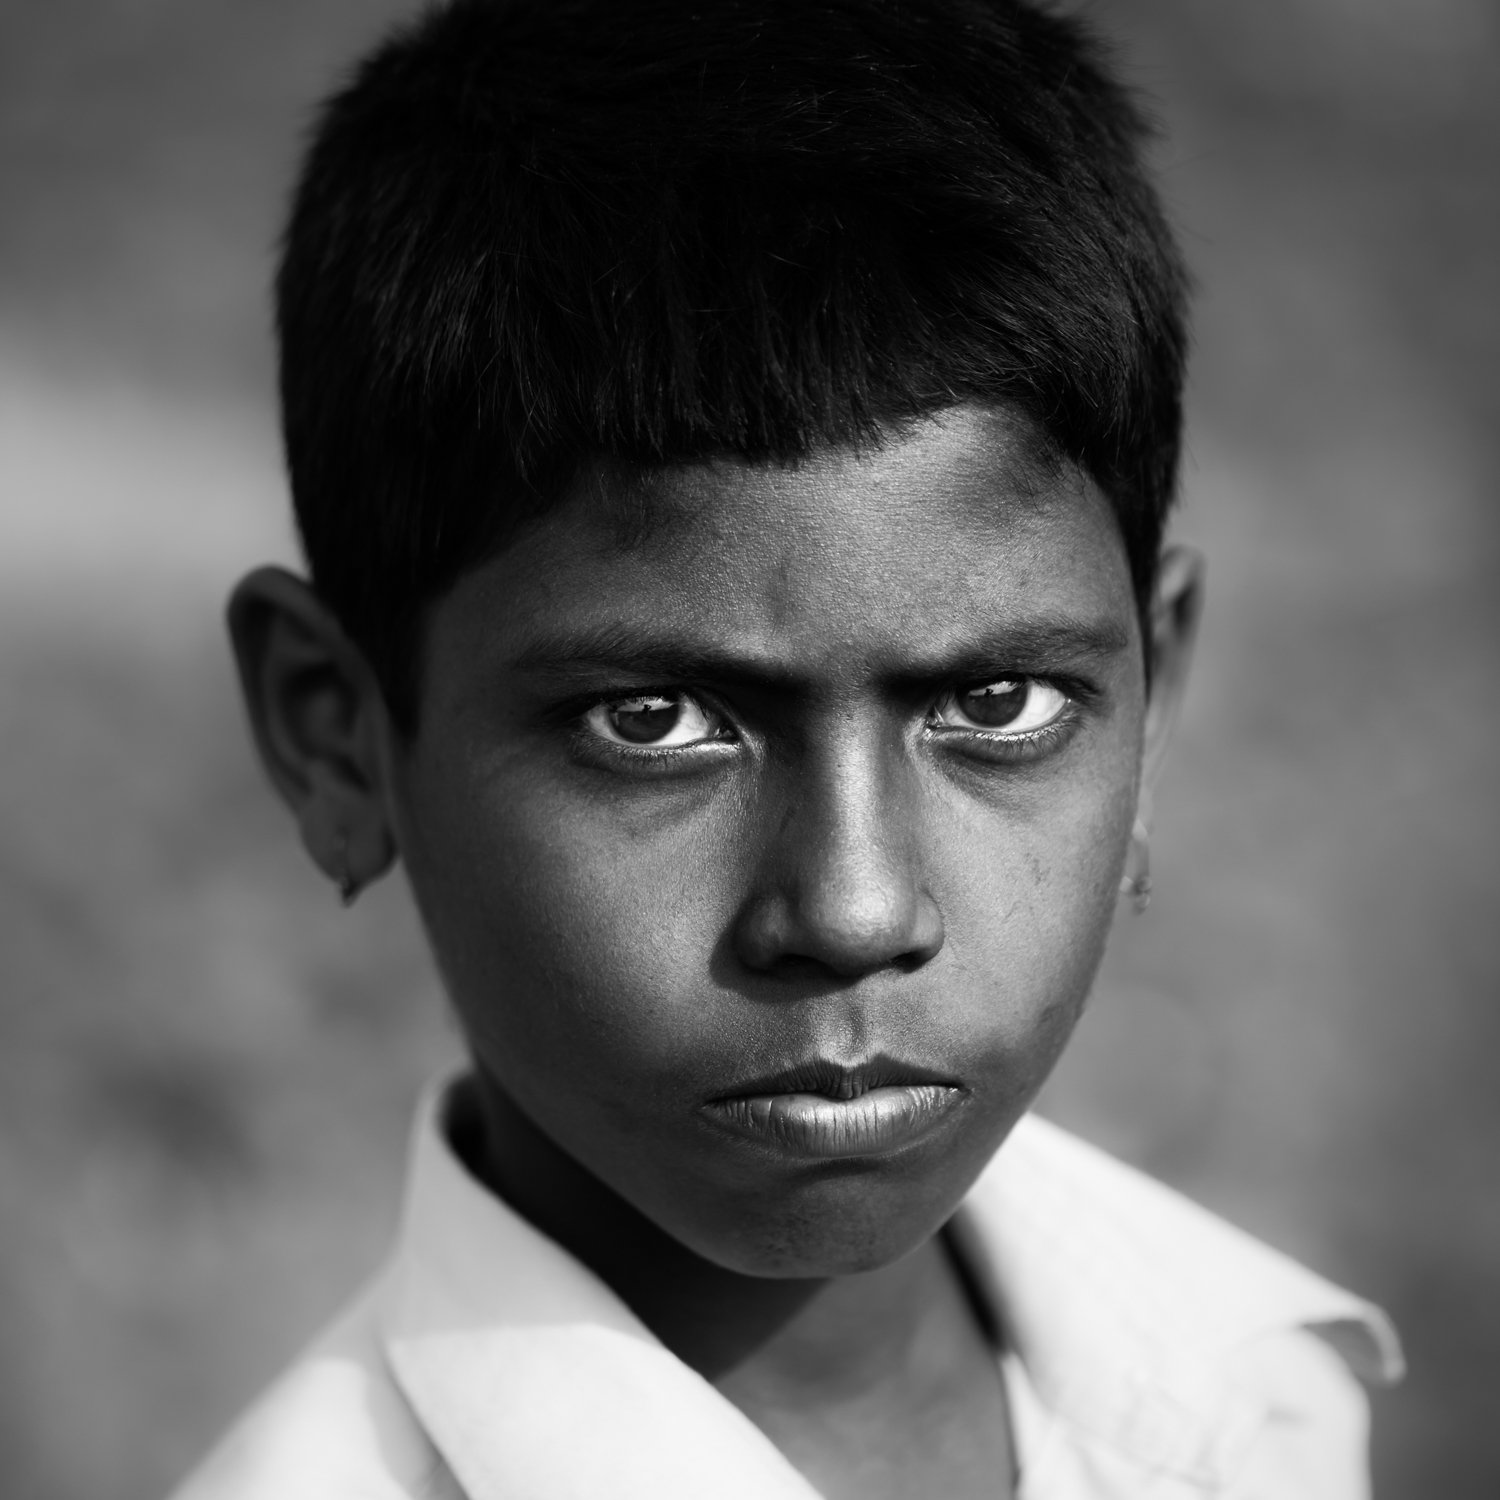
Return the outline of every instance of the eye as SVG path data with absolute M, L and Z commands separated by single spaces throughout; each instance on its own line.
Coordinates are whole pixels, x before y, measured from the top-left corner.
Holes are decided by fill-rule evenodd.
M 1008 675 L 980 685 L 948 692 L 937 702 L 931 722 L 942 727 L 985 732 L 997 737 L 1022 738 L 1046 729 L 1062 720 L 1070 708 L 1070 698 L 1058 687 L 1039 678 Z
M 584 715 L 584 724 L 591 733 L 612 744 L 648 748 L 681 748 L 716 740 L 722 736 L 722 720 L 687 693 L 652 692 L 604 701 L 595 705 Z

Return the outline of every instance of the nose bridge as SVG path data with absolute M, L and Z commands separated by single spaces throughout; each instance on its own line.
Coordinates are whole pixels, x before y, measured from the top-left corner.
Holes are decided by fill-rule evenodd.
M 750 960 L 765 968 L 784 958 L 815 961 L 847 976 L 891 966 L 910 968 L 928 960 L 942 944 L 942 920 L 925 882 L 918 787 L 901 747 L 877 724 L 861 725 L 847 718 L 821 735 L 786 773 L 783 808 L 755 904 Z
M 800 898 L 831 922 L 853 926 L 887 924 L 912 881 L 912 850 L 904 779 L 877 747 L 852 738 L 832 742 L 803 779 L 799 809 L 785 830 L 794 845 L 795 882 Z

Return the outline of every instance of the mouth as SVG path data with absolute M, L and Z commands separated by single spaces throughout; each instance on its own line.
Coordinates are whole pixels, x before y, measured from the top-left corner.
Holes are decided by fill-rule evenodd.
M 881 1055 L 853 1067 L 818 1058 L 780 1072 L 745 1081 L 705 1104 L 704 1113 L 716 1124 L 734 1134 L 795 1157 L 828 1160 L 877 1156 L 908 1147 L 937 1129 L 968 1098 L 968 1092 L 950 1078 Z

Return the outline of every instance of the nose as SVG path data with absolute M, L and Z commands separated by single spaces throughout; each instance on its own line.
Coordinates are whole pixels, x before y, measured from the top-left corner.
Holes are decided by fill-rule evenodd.
M 749 968 L 762 972 L 822 970 L 850 980 L 887 968 L 910 972 L 928 962 L 941 948 L 945 937 L 942 913 L 926 885 L 921 857 L 920 816 L 916 790 L 900 766 L 885 766 L 878 755 L 845 750 L 820 767 L 802 767 L 788 776 L 786 791 L 773 815 L 778 824 L 765 845 L 754 888 L 738 915 L 734 933 L 735 952 Z

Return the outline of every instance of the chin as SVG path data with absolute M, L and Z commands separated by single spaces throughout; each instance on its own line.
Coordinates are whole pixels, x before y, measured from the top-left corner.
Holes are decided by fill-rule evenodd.
M 831 1202 L 786 1201 L 741 1218 L 734 1228 L 723 1225 L 680 1236 L 691 1249 L 722 1268 L 744 1275 L 768 1279 L 824 1279 L 872 1272 L 896 1262 L 924 1244 L 944 1225 L 957 1203 L 896 1205 L 885 1202 L 883 1194 L 830 1194 Z M 869 1186 L 855 1178 L 847 1181 L 847 1187 Z

